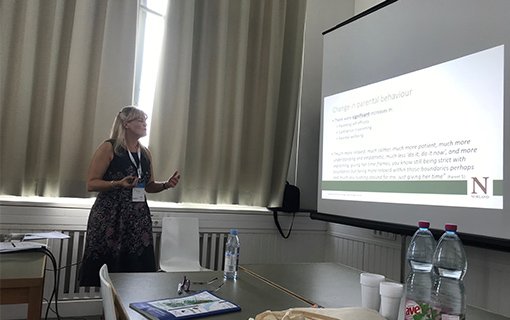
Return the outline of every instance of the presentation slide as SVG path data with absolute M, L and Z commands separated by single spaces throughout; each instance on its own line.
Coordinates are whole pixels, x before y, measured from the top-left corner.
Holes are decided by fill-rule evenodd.
M 504 69 L 504 46 L 501 45 L 456 59 L 386 80 L 325 97 L 323 102 L 322 163 L 321 193 L 323 199 L 380 202 L 496 209 L 503 209 L 503 193 Z

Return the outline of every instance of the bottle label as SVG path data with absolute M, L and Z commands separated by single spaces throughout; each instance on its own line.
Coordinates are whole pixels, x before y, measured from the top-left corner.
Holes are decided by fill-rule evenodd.
M 437 311 L 432 308 L 429 304 L 424 302 L 420 303 L 416 301 L 410 299 L 406 299 L 405 312 L 405 320 L 435 320 L 439 317 Z
M 236 260 L 236 256 L 230 255 L 226 255 L 225 258 L 225 264 L 224 271 L 229 272 L 233 272 L 237 271 Z

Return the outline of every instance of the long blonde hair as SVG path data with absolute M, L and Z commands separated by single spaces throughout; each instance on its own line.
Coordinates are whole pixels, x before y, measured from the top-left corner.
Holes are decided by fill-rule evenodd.
M 117 115 L 114 120 L 111 130 L 110 137 L 113 141 L 114 148 L 114 152 L 119 155 L 129 149 L 128 148 L 125 137 L 126 130 L 125 129 L 125 124 L 130 121 L 140 118 L 146 119 L 147 117 L 146 113 L 140 109 L 133 105 L 129 105 L 122 108 Z M 141 144 L 140 144 L 142 152 L 147 155 L 146 148 Z

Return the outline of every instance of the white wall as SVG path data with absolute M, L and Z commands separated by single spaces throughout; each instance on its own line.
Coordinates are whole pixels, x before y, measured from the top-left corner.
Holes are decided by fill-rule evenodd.
M 358 14 L 384 1 L 385 0 L 356 0 L 355 3 L 355 14 Z
M 297 148 L 295 148 L 295 157 L 290 169 L 291 175 L 295 174 L 295 183 L 301 188 L 301 207 L 307 209 L 316 208 L 317 204 L 316 197 L 317 192 L 319 131 L 321 100 L 321 94 L 323 41 L 322 32 L 351 17 L 354 12 L 354 0 L 307 0 L 303 70 L 301 105 L 298 119 Z
M 318 167 L 319 149 L 321 95 L 323 42 L 322 32 L 381 2 L 381 0 L 308 0 L 306 10 L 306 21 L 305 32 L 301 99 L 293 153 L 292 160 L 289 170 L 289 179 L 301 188 L 301 207 L 307 209 L 317 208 Z

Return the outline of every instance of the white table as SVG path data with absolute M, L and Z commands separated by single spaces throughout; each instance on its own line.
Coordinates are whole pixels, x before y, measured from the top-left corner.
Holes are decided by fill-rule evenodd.
M 154 300 L 175 297 L 180 297 L 177 293 L 178 283 L 182 281 L 184 274 L 193 282 L 205 282 L 216 277 L 219 280 L 210 285 L 199 285 L 191 284 L 191 290 L 214 290 L 223 280 L 223 271 L 200 271 L 196 272 L 161 272 L 139 273 L 110 273 L 110 277 L 124 311 L 130 319 L 147 319 L 129 307 L 129 303 Z M 238 312 L 209 316 L 205 319 L 245 320 L 267 310 L 282 310 L 294 307 L 310 307 L 309 304 L 241 270 L 238 279 L 234 281 L 226 281 L 215 294 L 240 306 L 242 310 Z
M 0 254 L 0 304 L 13 304 L 28 303 L 27 319 L 32 320 L 41 319 L 46 257 L 44 253 L 40 252 L 19 251 L 14 253 L 4 253 Z
M 359 282 L 359 275 L 363 271 L 336 263 L 293 263 L 289 264 L 274 265 L 264 264 L 242 265 L 244 271 L 286 289 L 296 296 L 300 296 L 308 302 L 320 305 L 320 306 L 332 308 L 361 306 L 361 288 Z M 509 320 L 510 318 L 506 317 L 472 306 L 468 305 L 466 318 L 469 320 Z M 402 311 L 399 319 L 403 319 L 403 309 Z

